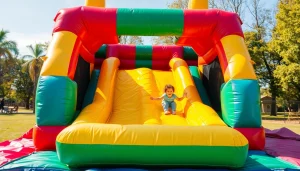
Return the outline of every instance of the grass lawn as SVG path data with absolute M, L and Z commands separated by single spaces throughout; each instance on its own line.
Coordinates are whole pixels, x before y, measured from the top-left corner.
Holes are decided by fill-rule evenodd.
M 0 142 L 7 140 L 11 140 L 19 137 L 35 125 L 35 116 L 31 111 L 20 108 L 18 112 L 20 113 L 18 114 L 6 114 L 0 113 Z
M 23 109 L 20 109 L 19 112 L 22 113 L 27 113 L 25 114 L 0 114 L 0 142 L 7 140 L 11 140 L 19 137 L 35 125 L 35 115 L 29 112 L 31 112 L 32 111 L 27 111 Z M 264 119 L 263 124 L 264 127 L 272 130 L 284 127 L 288 128 L 297 133 L 300 134 L 300 126 L 299 122 L 295 123 L 289 122 L 284 123 L 284 121 L 277 121 L 265 120 Z
M 298 120 L 298 122 L 286 121 L 288 122 L 280 121 L 275 121 L 267 120 L 263 120 L 263 126 L 266 128 L 271 129 L 271 130 L 280 128 L 285 127 L 291 130 L 300 135 L 300 124 Z

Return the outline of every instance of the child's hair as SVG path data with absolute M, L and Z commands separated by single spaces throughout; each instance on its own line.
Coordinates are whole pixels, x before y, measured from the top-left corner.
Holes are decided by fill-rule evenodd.
M 172 84 L 167 84 L 166 86 L 165 84 L 164 92 L 168 91 L 166 90 L 170 88 L 174 90 L 172 91 L 175 92 L 175 90 L 174 86 L 170 85 Z

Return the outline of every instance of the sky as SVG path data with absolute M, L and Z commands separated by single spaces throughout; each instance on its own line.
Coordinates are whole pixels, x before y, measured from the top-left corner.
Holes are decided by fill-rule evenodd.
M 1 7 L 0 14 L 0 29 L 4 29 L 10 31 L 8 35 L 8 39 L 16 41 L 18 45 L 20 51 L 20 55 L 25 55 L 30 54 L 26 46 L 32 44 L 49 41 L 51 40 L 52 31 L 54 24 L 53 20 L 56 14 L 60 9 L 65 8 L 71 7 L 80 6 L 84 5 L 85 0 L 0 0 Z M 127 8 L 157 8 L 162 9 L 167 8 L 167 4 L 171 3 L 174 0 L 106 0 L 106 7 Z M 267 8 L 276 8 L 277 0 L 262 0 Z M 144 44 L 151 44 L 151 37 L 144 37 Z M 246 12 L 245 15 L 245 19 L 247 22 L 251 21 L 250 14 Z

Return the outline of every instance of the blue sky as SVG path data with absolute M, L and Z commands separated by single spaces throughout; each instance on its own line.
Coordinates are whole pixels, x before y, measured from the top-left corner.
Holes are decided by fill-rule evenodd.
M 3 29 L 11 31 L 8 38 L 17 42 L 20 50 L 21 55 L 28 54 L 27 45 L 51 40 L 51 36 L 54 23 L 53 19 L 56 14 L 60 9 L 65 8 L 84 5 L 84 0 L 17 0 L 0 0 L 1 7 L 0 14 L 0 29 L 5 28 Z M 167 8 L 167 4 L 172 2 L 174 0 L 106 0 L 106 7 L 133 8 Z M 262 0 L 267 8 L 275 8 L 276 6 L 277 0 Z M 150 37 L 144 37 L 145 44 L 151 44 Z M 250 21 L 249 13 L 245 12 L 245 20 Z

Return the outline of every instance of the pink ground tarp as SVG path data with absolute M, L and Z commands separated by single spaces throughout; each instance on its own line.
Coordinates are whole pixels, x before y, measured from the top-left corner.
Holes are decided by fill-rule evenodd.
M 288 129 L 284 127 L 279 129 L 273 130 L 265 129 L 266 137 L 266 144 L 265 149 L 266 153 L 272 156 L 277 157 L 278 157 L 283 160 L 287 161 L 296 165 L 300 166 L 300 135 L 299 135 Z
M 15 159 L 31 154 L 35 150 L 32 139 L 32 129 L 27 132 L 21 137 L 15 140 L 9 141 L 5 141 L 0 143 L 0 166 Z

